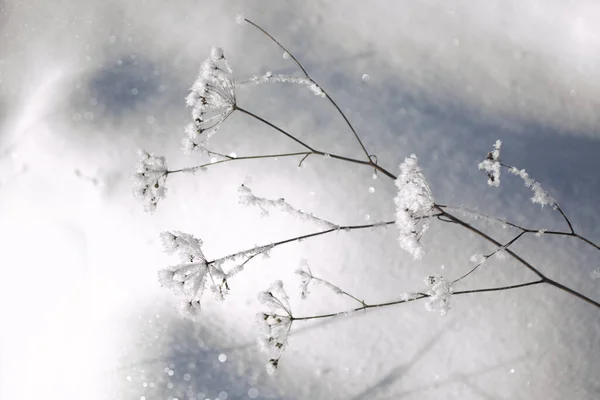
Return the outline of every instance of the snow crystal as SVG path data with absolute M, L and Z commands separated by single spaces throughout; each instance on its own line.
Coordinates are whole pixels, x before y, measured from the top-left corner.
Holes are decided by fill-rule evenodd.
M 245 21 L 245 15 L 241 12 L 236 15 L 236 23 L 240 25 L 242 25 Z
M 366 74 L 363 74 L 361 78 L 363 80 L 361 81 L 368 82 L 370 80 L 370 76 L 369 75 L 365 73 Z
M 401 172 L 395 181 L 395 184 L 398 189 L 397 195 L 394 199 L 396 207 L 396 225 L 400 234 L 399 241 L 401 248 L 407 251 L 416 259 L 422 258 L 424 252 L 420 239 L 429 227 L 430 222 L 429 218 L 432 214 L 434 203 L 430 188 L 417 164 L 417 157 L 413 154 L 406 158 L 400 167 Z M 423 221 L 420 228 L 417 226 L 420 221 Z

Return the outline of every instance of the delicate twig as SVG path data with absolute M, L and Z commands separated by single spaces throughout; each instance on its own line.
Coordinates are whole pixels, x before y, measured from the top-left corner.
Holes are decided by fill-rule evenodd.
M 332 232 L 341 231 L 346 231 L 357 230 L 376 227 L 382 225 L 390 225 L 395 223 L 395 221 L 386 221 L 388 222 L 359 225 L 355 225 L 341 226 L 338 228 L 334 228 L 326 230 L 303 235 L 287 239 L 272 243 L 267 246 L 262 246 L 273 248 L 277 247 L 281 245 L 316 237 L 327 234 Z M 219 262 L 225 259 L 230 259 L 235 258 L 241 255 L 247 254 L 255 249 L 249 249 L 251 250 L 246 250 L 235 253 L 228 256 L 213 260 L 207 262 L 208 265 Z
M 571 289 L 547 277 L 536 268 L 510 249 L 506 249 L 506 252 L 519 262 L 538 276 L 545 283 L 547 283 L 559 289 L 575 296 L 599 308 L 600 308 L 600 303 L 597 302 L 587 297 L 582 294 Z M 498 241 L 469 224 L 452 215 L 438 206 L 435 207 L 445 216 L 462 226 L 497 246 L 503 246 Z
M 312 147 L 303 142 L 277 126 L 257 115 L 236 105 L 235 110 L 236 110 L 248 115 L 262 122 L 283 134 L 294 141 L 300 144 L 312 152 L 316 151 Z
M 514 243 L 527 232 L 523 231 L 519 233 L 519 234 L 504 245 L 495 249 L 494 251 L 489 254 L 485 255 L 481 261 L 477 263 L 478 264 L 465 274 L 459 278 L 456 279 L 451 283 L 454 284 L 467 277 L 476 270 L 482 265 L 491 257 L 496 254 L 500 251 L 505 250 Z
M 600 245 L 599 245 L 584 237 L 574 232 L 556 231 L 546 230 L 531 228 L 527 228 L 512 222 L 485 214 L 476 210 L 466 209 L 468 208 L 437 204 L 438 207 L 446 209 L 452 209 L 461 212 L 468 212 L 485 219 L 515 228 L 527 233 L 540 234 L 542 231 L 544 235 L 554 235 L 574 237 L 586 243 L 600 251 Z M 445 222 L 457 223 L 455 221 L 448 219 L 442 219 L 443 215 L 437 218 Z
M 194 172 L 201 169 L 210 167 L 211 165 L 215 165 L 228 162 L 237 161 L 248 160 L 287 157 L 302 155 L 307 155 L 312 154 L 309 152 L 297 152 L 293 153 L 287 153 L 264 155 L 245 156 L 231 157 L 223 160 L 219 160 L 191 167 L 174 170 L 167 171 L 168 174 L 171 174 L 183 172 Z
M 338 105 L 324 89 L 311 77 L 306 70 L 295 56 L 285 47 L 270 34 L 264 29 L 255 23 L 245 17 L 244 20 L 260 31 L 276 44 L 279 47 L 285 52 L 286 52 L 302 71 L 305 76 L 322 90 L 325 96 L 336 109 L 342 117 L 354 135 L 362 149 L 366 155 L 370 162 L 372 162 L 368 152 L 356 131 L 345 114 Z
M 415 301 L 430 297 L 426 294 L 422 293 L 418 293 L 416 296 L 383 303 L 365 305 L 349 310 L 340 312 L 302 317 L 293 317 L 291 321 L 303 321 L 328 318 L 348 315 L 355 312 L 370 309 L 381 308 Z M 518 288 L 540 284 L 546 282 L 542 279 L 539 280 L 520 284 L 493 288 L 476 289 L 470 290 L 453 292 L 453 296 L 458 295 L 478 293 L 500 291 Z

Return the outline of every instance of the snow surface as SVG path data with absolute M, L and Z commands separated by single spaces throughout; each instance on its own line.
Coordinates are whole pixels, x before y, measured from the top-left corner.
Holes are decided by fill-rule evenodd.
M 182 155 L 179 144 L 190 118 L 184 99 L 212 45 L 223 47 L 236 77 L 298 73 L 292 61 L 262 35 L 235 21 L 240 12 L 270 31 L 301 61 L 317 82 L 337 100 L 379 163 L 394 173 L 409 154 L 415 154 L 437 202 L 473 208 L 537 228 L 564 229 L 564 220 L 551 208 L 530 204 L 530 192 L 519 178 L 506 173 L 499 188 L 488 188 L 486 175 L 476 167 L 496 140 L 502 140 L 502 161 L 525 169 L 554 197 L 582 235 L 599 242 L 600 93 L 600 5 L 587 1 L 406 1 L 285 2 L 233 1 L 127 2 L 79 1 L 56 2 L 8 0 L 0 5 L 0 209 L 1 264 L 0 399 L 226 399 L 248 398 L 433 399 L 596 399 L 600 397 L 600 310 L 547 286 L 453 298 L 448 316 L 425 312 L 423 301 L 293 327 L 275 379 L 265 375 L 264 356 L 256 349 L 258 292 L 281 278 L 296 316 L 345 310 L 356 303 L 317 286 L 301 301 L 295 271 L 306 258 L 314 274 L 371 303 L 396 299 L 402 293 L 423 289 L 424 276 L 458 277 L 469 269 L 471 255 L 491 252 L 491 247 L 459 228 L 434 222 L 423 238 L 425 257 L 417 262 L 398 247 L 396 227 L 334 234 L 272 250 L 270 258 L 253 260 L 231 283 L 231 296 L 224 303 L 207 299 L 198 322 L 183 320 L 173 308 L 179 299 L 158 285 L 156 272 L 174 262 L 161 248 L 159 233 L 175 229 L 201 238 L 208 259 L 315 230 L 313 223 L 274 212 L 267 218 L 238 204 L 238 187 L 252 176 L 252 189 L 262 197 L 284 200 L 336 225 L 393 219 L 395 187 L 384 175 L 373 181 L 371 169 L 310 156 L 299 169 L 290 159 L 237 162 L 169 178 L 167 195 L 150 216 L 133 197 L 129 176 L 135 169 L 138 147 L 165 157 L 170 168 L 194 166 L 202 158 Z M 354 157 L 363 156 L 351 133 L 325 100 L 295 85 L 264 85 L 239 89 L 238 102 L 321 149 Z M 598 252 L 568 238 L 530 235 L 514 247 L 549 276 L 599 301 Z M 210 141 L 224 155 L 295 151 L 301 147 L 255 121 L 234 113 Z M 509 259 L 493 259 L 458 285 L 459 290 L 525 282 L 534 276 Z M 511 237 L 499 227 L 486 227 L 503 242 Z

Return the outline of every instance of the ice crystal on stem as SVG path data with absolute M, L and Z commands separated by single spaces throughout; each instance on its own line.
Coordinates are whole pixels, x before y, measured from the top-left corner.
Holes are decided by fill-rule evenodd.
M 176 294 L 185 297 L 178 310 L 186 317 L 192 319 L 198 315 L 201 308 L 200 303 L 207 281 L 211 281 L 213 291 L 221 296 L 223 295 L 222 288 L 215 282 L 222 282 L 227 276 L 220 267 L 209 265 L 201 249 L 202 241 L 186 233 L 175 231 L 173 232 L 162 232 L 161 237 L 165 251 L 169 254 L 177 254 L 182 262 L 159 271 L 158 276 L 160 285 L 171 290 Z
M 276 281 L 265 291 L 259 293 L 258 297 L 259 301 L 267 307 L 268 311 L 257 313 L 257 321 L 261 328 L 262 335 L 258 341 L 259 348 L 268 355 L 269 360 L 266 366 L 267 372 L 271 375 L 275 373 L 284 350 L 287 344 L 292 322 L 292 316 L 287 294 L 284 289 L 281 281 Z
M 274 200 L 256 196 L 247 185 L 242 184 L 238 189 L 239 195 L 239 200 L 240 204 L 248 206 L 256 206 L 260 208 L 263 216 L 269 216 L 268 209 L 271 208 L 275 208 L 292 215 L 303 220 L 310 221 L 329 229 L 337 229 L 339 226 L 328 221 L 316 217 L 312 214 L 303 211 L 293 207 L 282 198 Z
M 478 165 L 479 169 L 487 171 L 488 179 L 488 185 L 498 187 L 500 182 L 500 170 L 501 166 L 499 158 L 500 154 L 500 149 L 502 142 L 499 140 L 497 140 L 494 146 L 494 150 L 488 154 L 486 159 Z
M 165 197 L 166 191 L 165 185 L 168 173 L 165 158 L 160 156 L 156 156 L 143 150 L 139 150 L 138 153 L 140 157 L 139 161 L 136 167 L 136 172 L 132 175 L 134 196 L 144 202 L 144 210 L 151 213 L 156 210 L 157 204 L 159 200 Z
M 424 283 L 430 288 L 426 293 L 429 296 L 425 304 L 425 308 L 429 311 L 439 311 L 441 316 L 445 316 L 450 308 L 450 301 L 453 291 L 452 284 L 440 276 L 432 276 L 425 277 Z
M 216 133 L 220 126 L 235 109 L 236 100 L 235 91 L 235 82 L 232 76 L 232 71 L 221 48 L 213 47 L 209 58 L 202 64 L 198 77 L 192 86 L 186 100 L 187 105 L 193 108 L 192 113 L 193 121 L 186 129 L 186 136 L 181 144 L 186 154 L 198 149 L 204 149 L 205 142 Z
M 274 74 L 271 72 L 266 72 L 265 74 L 253 76 L 249 79 L 242 81 L 236 83 L 239 85 L 257 85 L 269 83 L 289 83 L 307 86 L 310 91 L 315 95 L 321 97 L 326 97 L 325 93 L 312 79 L 305 77 L 298 77 L 281 74 Z
M 420 239 L 431 223 L 429 218 L 432 214 L 434 206 L 434 202 L 429 185 L 427 183 L 417 163 L 417 157 L 413 154 L 400 165 L 400 173 L 395 181 L 398 191 L 397 195 L 394 200 L 396 207 L 396 224 L 400 234 L 399 241 L 401 248 L 407 251 L 416 259 L 422 258 L 424 252 Z M 422 222 L 419 228 L 419 222 Z
M 514 167 L 509 168 L 509 172 L 520 177 L 524 182 L 525 186 L 530 188 L 533 193 L 533 197 L 531 198 L 531 202 L 540 204 L 543 208 L 544 205 L 550 205 L 554 208 L 558 208 L 558 205 L 554 198 L 544 189 L 541 187 L 540 183 L 531 178 L 524 168 L 520 170 Z

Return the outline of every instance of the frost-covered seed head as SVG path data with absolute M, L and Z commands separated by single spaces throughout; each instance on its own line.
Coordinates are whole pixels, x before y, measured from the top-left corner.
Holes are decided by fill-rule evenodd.
M 500 171 L 501 167 L 500 160 L 500 149 L 502 142 L 498 139 L 495 144 L 492 152 L 488 153 L 486 160 L 478 164 L 479 169 L 487 172 L 488 178 L 488 185 L 498 187 L 500 182 Z
M 259 325 L 261 334 L 257 342 L 260 350 L 268 354 L 270 359 L 267 365 L 267 369 L 271 374 L 277 368 L 279 359 L 287 344 L 288 338 L 292 323 L 291 311 L 289 305 L 287 295 L 284 290 L 281 281 L 276 281 L 268 289 L 258 294 L 259 301 L 267 306 L 270 311 L 257 313 L 256 320 Z
M 131 177 L 133 184 L 133 192 L 135 197 L 143 201 L 144 205 L 144 210 L 151 213 L 155 211 L 159 200 L 165 197 L 166 193 L 166 189 L 165 185 L 168 174 L 165 158 L 161 156 L 156 156 L 143 150 L 138 150 L 139 159 L 135 172 Z
M 187 105 L 192 107 L 192 114 L 193 122 L 186 127 L 186 136 L 182 143 L 183 150 L 187 153 L 197 150 L 203 150 L 205 142 L 218 130 L 220 126 L 234 110 L 236 105 L 235 82 L 232 76 L 232 71 L 221 48 L 213 47 L 209 58 L 202 64 L 199 75 L 191 88 L 186 100 Z
M 433 275 L 426 277 L 424 281 L 426 286 L 431 288 L 425 293 L 429 296 L 425 304 L 425 308 L 429 311 L 439 311 L 441 316 L 446 315 L 450 308 L 450 301 L 453 291 L 452 284 L 440 276 Z
M 435 205 L 430 189 L 417 163 L 417 157 L 413 154 L 406 158 L 400 166 L 400 173 L 395 181 L 398 191 L 394 200 L 396 207 L 396 223 L 399 233 L 399 242 L 401 247 L 408 252 L 416 259 L 422 258 L 424 252 L 420 239 L 429 227 L 430 221 L 429 217 L 431 216 Z M 417 225 L 422 221 L 420 227 Z
M 169 289 L 176 294 L 185 297 L 178 309 L 185 318 L 193 318 L 200 313 L 200 302 L 207 283 L 212 283 L 211 288 L 221 299 L 225 293 L 227 288 L 225 273 L 217 263 L 208 264 L 201 248 L 202 241 L 189 234 L 177 231 L 160 233 L 165 251 L 169 254 L 175 254 L 179 256 L 181 263 L 158 271 L 158 279 L 161 286 Z M 221 281 L 221 286 L 215 283 Z

